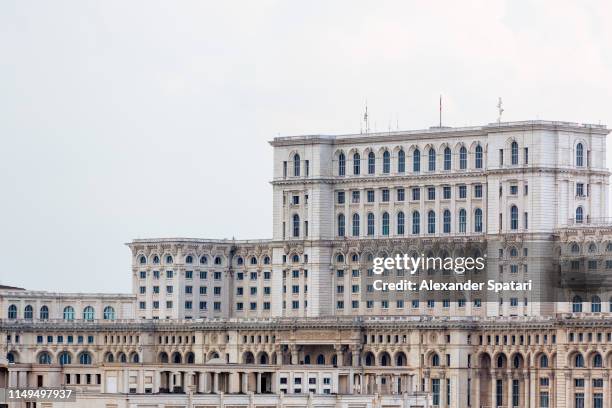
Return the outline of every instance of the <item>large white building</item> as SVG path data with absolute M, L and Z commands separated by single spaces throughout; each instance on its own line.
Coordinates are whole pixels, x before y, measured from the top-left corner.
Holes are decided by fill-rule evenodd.
M 273 203 L 273 237 L 267 240 L 218 240 L 179 238 L 139 239 L 131 242 L 133 295 L 63 295 L 7 289 L 0 291 L 1 347 L 9 362 L 0 377 L 10 386 L 73 386 L 85 392 L 80 398 L 95 407 L 313 406 L 372 407 L 442 406 L 446 407 L 501 406 L 611 408 L 612 354 L 612 293 L 605 276 L 612 274 L 612 224 L 607 217 L 609 172 L 605 160 L 607 127 L 563 122 L 525 121 L 472 127 L 333 136 L 315 135 L 274 138 Z M 474 249 L 488 255 L 487 278 L 503 281 L 536 281 L 537 293 L 507 292 L 496 297 L 429 295 L 407 298 L 372 295 L 372 258 L 404 253 L 458 256 Z M 552 280 L 568 271 L 579 274 L 585 285 L 560 289 Z M 427 270 L 427 276 L 442 276 L 443 271 Z

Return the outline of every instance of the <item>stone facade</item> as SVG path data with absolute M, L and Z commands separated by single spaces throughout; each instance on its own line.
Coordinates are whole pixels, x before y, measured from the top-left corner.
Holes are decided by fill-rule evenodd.
M 133 295 L 71 295 L 8 289 L 0 290 L 0 348 L 8 360 L 0 365 L 0 387 L 70 386 L 80 391 L 80 404 L 95 407 L 406 407 L 437 406 L 454 408 L 503 406 L 612 408 L 612 294 L 604 284 L 590 289 L 589 294 L 563 293 L 563 299 L 543 302 L 521 293 L 498 299 L 425 299 L 418 301 L 365 300 L 373 256 L 430 251 L 457 255 L 469 245 L 486 247 L 488 276 L 502 281 L 538 279 L 552 268 L 612 271 L 612 225 L 607 218 L 609 173 L 605 161 L 606 127 L 562 122 L 527 121 L 462 128 L 432 128 L 428 130 L 357 135 L 280 137 L 273 140 L 273 238 L 268 240 L 140 239 L 128 243 L 132 256 Z M 66 319 L 66 307 L 74 308 L 74 318 Z

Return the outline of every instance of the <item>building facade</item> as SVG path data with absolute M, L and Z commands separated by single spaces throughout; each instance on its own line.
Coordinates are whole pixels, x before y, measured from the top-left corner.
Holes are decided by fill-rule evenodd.
M 427 130 L 333 136 L 278 137 L 273 140 L 273 237 L 267 240 L 143 239 L 131 241 L 133 294 L 127 295 L 74 295 L 6 289 L 0 291 L 2 354 L 7 356 L 0 378 L 10 387 L 76 387 L 81 400 L 94 407 L 267 407 L 271 406 L 406 407 L 612 407 L 612 292 L 606 278 L 612 274 L 612 222 L 607 218 L 609 171 L 606 164 L 606 126 L 529 120 L 465 128 L 432 128 Z M 431 296 L 425 292 L 415 298 L 371 297 L 373 258 L 405 253 L 458 256 L 474 249 L 487 255 L 486 277 L 498 281 L 537 282 L 537 294 L 520 291 L 495 296 Z M 579 286 L 546 285 L 567 272 L 581 278 Z M 432 279 L 445 273 L 434 269 L 421 272 Z M 58 402 L 39 402 L 43 407 L 65 406 Z

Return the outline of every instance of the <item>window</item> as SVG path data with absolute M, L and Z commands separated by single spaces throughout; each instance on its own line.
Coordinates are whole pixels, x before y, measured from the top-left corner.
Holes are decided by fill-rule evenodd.
M 390 198 L 390 194 L 389 189 L 383 189 L 381 190 L 382 198 L 382 202 L 389 202 Z
M 404 213 L 400 211 L 397 215 L 397 234 L 400 235 L 404 235 L 405 227 L 405 218 Z
M 584 184 L 582 183 L 576 183 L 576 196 L 580 197 L 584 197 Z
M 351 202 L 355 204 L 360 202 L 360 191 L 354 190 L 356 191 L 352 191 L 351 196 Z
M 17 317 L 17 306 L 13 304 L 14 305 L 10 305 L 8 309 L 8 319 L 16 319 Z
M 40 310 L 39 313 L 39 318 L 42 320 L 48 320 L 49 316 L 49 311 L 47 306 L 45 305 L 43 305 Z
M 24 318 L 28 320 L 32 320 L 33 318 L 33 308 L 31 305 L 27 305 L 24 310 Z
M 482 186 L 481 184 L 477 184 L 475 185 L 474 186 L 474 197 L 477 198 L 482 198 Z
M 368 174 L 375 174 L 375 156 L 374 152 L 370 152 L 368 155 Z
M 435 191 L 436 193 L 435 187 L 429 187 L 427 188 L 428 196 L 428 200 L 435 200 Z
M 528 164 L 529 162 L 529 158 L 528 149 L 526 146 L 524 149 L 524 164 Z
M 356 237 L 360 235 L 360 231 L 359 233 L 360 227 L 360 219 L 359 214 L 354 213 L 352 217 L 352 236 L 354 236 Z
M 366 191 L 367 197 L 367 202 L 369 203 L 373 203 L 375 200 L 375 195 L 374 190 L 368 190 Z
M 503 149 L 499 149 L 499 165 L 502 166 L 503 166 L 504 162 L 504 156 L 503 152 L 504 153 Z
M 518 195 L 518 186 L 516 185 L 511 185 L 510 188 L 510 195 Z
M 514 205 L 512 205 L 510 211 L 510 226 L 511 230 L 518 230 L 518 208 Z
M 582 143 L 578 143 L 576 147 L 576 166 L 579 167 L 583 167 L 584 163 L 584 149 Z
M 450 210 L 446 209 L 448 210 L 444 210 L 443 217 L 443 232 L 446 233 L 450 233 L 451 231 L 451 214 Z
M 88 365 L 92 364 L 92 359 L 90 354 L 85 352 L 83 353 L 81 353 L 79 357 L 79 364 L 84 365 Z
M 420 188 L 418 187 L 413 187 L 412 190 L 412 200 L 415 201 L 419 201 L 420 199 Z
M 420 172 L 420 153 L 419 149 L 416 149 L 413 153 L 413 171 L 416 172 Z
M 519 151 L 518 147 L 518 143 L 515 141 L 514 140 L 511 144 L 511 164 L 514 165 L 518 165 L 519 158 L 517 157 L 519 156 L 518 151 Z
M 459 185 L 461 186 L 458 186 L 458 191 L 459 199 L 466 199 L 467 195 L 467 186 L 463 185 Z
M 337 204 L 344 204 L 345 202 L 345 192 L 343 191 L 338 191 L 337 194 Z
M 404 188 L 399 188 L 396 190 L 397 196 L 397 201 L 399 201 L 401 202 L 405 200 L 405 192 Z
M 428 233 L 430 234 L 434 234 L 435 232 L 435 212 L 432 210 L 431 209 L 428 213 Z
M 390 155 L 389 151 L 385 151 L 383 154 L 383 173 L 385 174 L 389 174 L 390 172 Z
M 477 232 L 483 232 L 483 228 L 482 219 L 483 219 L 482 214 L 482 210 L 478 208 L 475 210 L 474 217 L 474 231 Z
M 355 175 L 359 175 L 360 173 L 360 157 L 359 153 L 355 153 L 353 156 L 353 174 Z
M 459 214 L 459 233 L 465 233 L 466 231 L 466 223 L 467 225 L 466 216 L 466 210 L 464 209 L 460 209 Z
M 412 235 L 416 235 L 420 234 L 420 214 L 417 210 L 412 213 Z
M 374 235 L 375 227 L 375 223 L 374 214 L 372 213 L 368 213 L 367 218 L 367 234 L 368 236 L 372 236 Z
M 83 319 L 89 321 L 93 321 L 94 319 L 94 311 L 93 307 L 89 306 L 88 306 L 84 309 L 83 314 Z
M 398 155 L 398 173 L 404 173 L 405 171 L 405 153 L 403 150 L 399 150 Z
M 299 177 L 300 175 L 300 158 L 299 154 L 295 154 L 293 158 L 293 168 L 294 168 L 293 172 L 295 177 Z
M 389 214 L 386 212 L 384 212 L 382 216 L 382 235 L 387 236 L 389 235 Z
M 346 168 L 346 159 L 344 153 L 340 153 L 338 160 L 338 175 L 341 176 L 345 176 Z
M 593 296 L 591 300 L 591 312 L 596 313 L 601 312 L 601 299 L 597 296 Z
M 464 170 L 467 169 L 467 149 L 463 146 L 460 148 L 459 155 L 460 169 Z
M 338 236 L 343 237 L 345 236 L 345 217 L 343 214 L 339 214 L 338 217 Z
M 443 199 L 447 200 L 451 199 L 451 187 L 449 186 L 443 186 Z
M 475 168 L 478 169 L 482 169 L 483 167 L 483 151 L 481 145 L 477 145 L 475 149 Z
M 434 149 L 432 148 L 430 148 L 428 154 L 428 170 L 431 171 L 435 171 L 436 167 L 436 153 Z
M 106 306 L 104 309 L 103 314 L 103 319 L 106 320 L 115 320 L 115 312 L 114 308 L 110 306 Z
M 528 212 L 524 212 L 524 229 L 527 230 L 528 228 Z
M 452 156 L 451 149 L 448 147 L 447 146 L 444 150 L 444 170 L 451 170 Z
M 577 207 L 575 214 L 575 222 L 578 223 L 583 223 L 583 211 L 582 207 Z
M 300 219 L 298 215 L 294 213 L 293 218 L 293 237 L 299 237 L 300 223 Z

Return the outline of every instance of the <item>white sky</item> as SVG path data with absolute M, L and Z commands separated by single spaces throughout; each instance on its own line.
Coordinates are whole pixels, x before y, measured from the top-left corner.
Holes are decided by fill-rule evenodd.
M 437 123 L 438 95 L 444 94 L 444 125 L 454 126 L 477 125 L 495 121 L 497 96 L 504 97 L 504 120 L 547 119 L 612 124 L 612 49 L 611 2 L 597 1 L 316 1 L 300 2 L 278 1 L 62 1 L 44 2 L 7 0 L 0 2 L 0 283 L 36 289 L 66 291 L 131 291 L 130 252 L 123 244 L 137 237 L 262 238 L 271 237 L 271 148 L 266 142 L 279 134 L 358 132 L 367 97 L 372 125 L 385 131 L 390 121 L 404 129 L 424 128 Z

